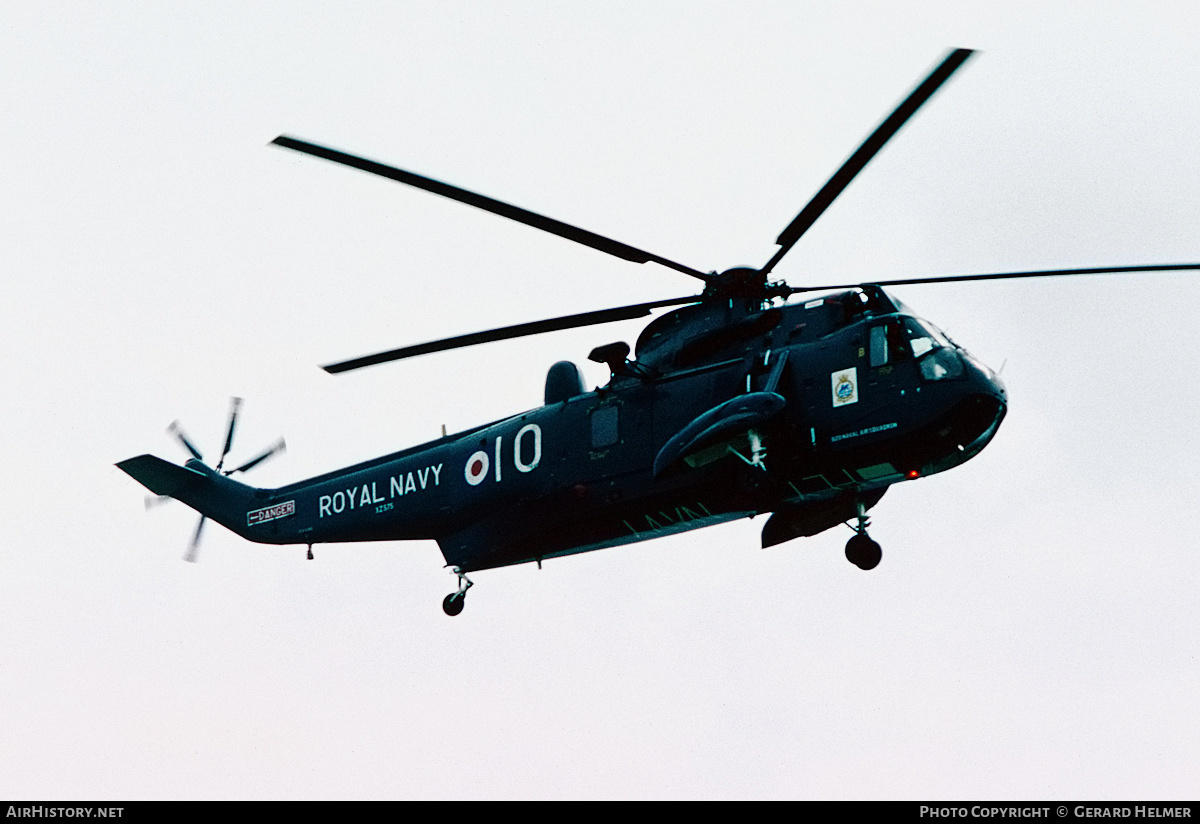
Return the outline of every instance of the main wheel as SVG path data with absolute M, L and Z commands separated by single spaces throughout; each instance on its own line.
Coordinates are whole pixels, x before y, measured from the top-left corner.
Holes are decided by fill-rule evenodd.
M 867 535 L 859 533 L 852 537 L 846 544 L 845 552 L 847 560 L 865 571 L 875 568 L 881 561 L 882 553 L 880 545 L 872 540 Z
M 875 568 L 880 563 L 882 556 L 882 551 L 880 545 L 876 542 L 872 540 L 868 540 L 860 556 L 859 567 L 864 570 L 869 570 Z
M 450 616 L 456 616 L 461 613 L 465 605 L 465 597 L 459 593 L 453 593 L 445 597 L 443 604 L 443 609 L 446 614 Z

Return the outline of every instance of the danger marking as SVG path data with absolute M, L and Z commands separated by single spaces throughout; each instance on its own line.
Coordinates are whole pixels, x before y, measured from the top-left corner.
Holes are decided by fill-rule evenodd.
M 252 526 L 273 520 L 290 516 L 295 513 L 295 500 L 291 500 L 273 506 L 251 511 L 247 513 L 248 525 Z

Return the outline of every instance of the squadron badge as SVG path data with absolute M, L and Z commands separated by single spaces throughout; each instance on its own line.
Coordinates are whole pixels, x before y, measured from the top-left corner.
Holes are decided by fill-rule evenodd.
M 857 373 L 856 366 L 848 369 L 832 373 L 832 405 L 836 407 L 852 404 L 858 402 L 857 385 Z

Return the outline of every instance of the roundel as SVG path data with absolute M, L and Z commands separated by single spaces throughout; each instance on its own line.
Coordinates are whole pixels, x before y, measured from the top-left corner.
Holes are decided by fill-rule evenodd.
M 475 486 L 481 483 L 487 475 L 489 467 L 489 457 L 485 451 L 480 450 L 469 457 L 466 463 L 464 474 L 466 480 L 470 485 Z

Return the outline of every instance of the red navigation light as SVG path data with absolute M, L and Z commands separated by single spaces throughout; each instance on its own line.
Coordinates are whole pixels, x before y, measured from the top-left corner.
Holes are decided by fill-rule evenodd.
M 915 469 L 911 469 L 907 474 L 907 479 L 915 479 L 920 476 L 920 472 Z

